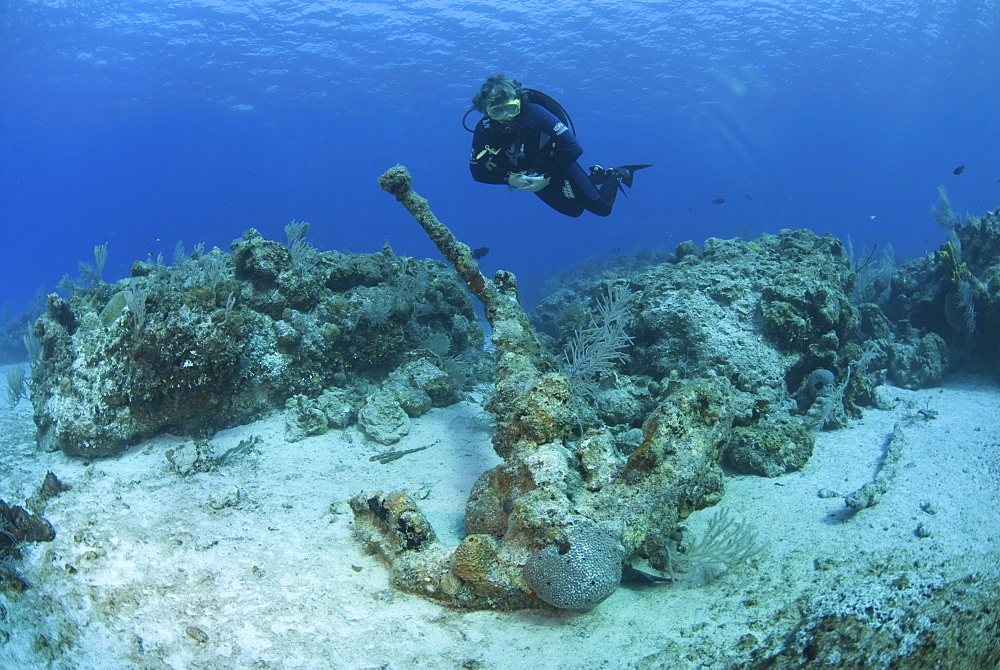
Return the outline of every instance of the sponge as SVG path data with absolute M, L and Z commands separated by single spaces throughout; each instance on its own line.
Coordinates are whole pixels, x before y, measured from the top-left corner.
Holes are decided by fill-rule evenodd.
M 524 564 L 523 577 L 528 585 L 540 599 L 554 607 L 578 611 L 590 610 L 611 595 L 620 583 L 625 550 L 619 542 L 598 527 L 567 528 L 567 543 L 561 546 L 550 546 L 531 555 Z

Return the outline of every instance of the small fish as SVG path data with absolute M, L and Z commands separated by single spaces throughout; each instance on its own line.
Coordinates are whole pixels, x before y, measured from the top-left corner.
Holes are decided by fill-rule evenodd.
M 712 203 L 717 205 L 721 205 L 726 203 L 726 200 L 723 198 L 719 198 L 712 200 Z
M 753 200 L 752 196 L 749 194 L 744 194 L 745 199 L 749 200 Z
M 482 258 L 489 253 L 489 247 L 481 247 L 472 251 L 472 257 L 477 260 Z
M 964 164 L 957 166 L 953 171 L 954 176 L 955 175 L 959 175 L 963 173 L 965 169 L 965 168 Z

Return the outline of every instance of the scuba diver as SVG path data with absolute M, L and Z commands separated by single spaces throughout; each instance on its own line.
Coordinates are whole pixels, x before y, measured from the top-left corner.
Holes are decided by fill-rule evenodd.
M 628 165 L 607 169 L 595 164 L 587 174 L 577 160 L 584 152 L 577 139 L 573 122 L 559 103 L 540 91 L 522 87 L 520 82 L 505 75 L 490 76 L 472 99 L 473 105 L 463 118 L 463 127 L 474 133 L 469 166 L 474 180 L 485 183 L 505 184 L 523 191 L 534 193 L 553 209 L 572 217 L 579 217 L 585 210 L 605 217 L 611 213 L 618 191 L 632 186 L 634 171 L 651 166 L 647 164 Z M 464 122 L 473 110 L 485 114 L 472 130 Z

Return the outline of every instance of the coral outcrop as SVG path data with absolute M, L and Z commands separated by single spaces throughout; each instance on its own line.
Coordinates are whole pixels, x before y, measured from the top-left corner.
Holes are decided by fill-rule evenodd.
M 895 329 L 901 344 L 890 349 L 890 377 L 899 385 L 916 388 L 936 385 L 947 371 L 968 364 L 1000 376 L 1000 208 L 981 217 L 970 217 L 966 222 L 956 219 L 949 223 L 948 241 L 931 254 L 908 262 L 892 274 L 886 296 L 878 306 Z
M 457 400 L 457 383 L 443 370 L 445 358 L 458 367 L 482 350 L 482 333 L 465 290 L 444 264 L 395 256 L 387 245 L 380 253 L 348 255 L 314 250 L 298 238 L 283 246 L 251 230 L 231 244 L 231 254 L 217 250 L 181 255 L 174 264 L 135 262 L 129 278 L 76 291 L 68 298 L 50 295 L 47 310 L 33 326 L 40 350 L 33 364 L 30 389 L 40 447 L 82 457 L 112 456 L 141 440 L 166 431 L 203 438 L 220 429 L 254 420 L 291 400 L 289 435 L 297 438 L 347 424 L 373 402 L 368 394 L 387 394 L 386 403 L 398 410 L 397 433 L 404 430 L 409 415 Z M 379 425 L 379 442 L 392 441 Z M 370 391 L 372 381 L 387 387 Z M 425 350 L 425 357 L 408 353 Z
M 564 349 L 608 285 L 627 283 L 637 295 L 629 331 L 632 340 L 627 363 L 596 392 L 592 420 L 606 424 L 616 436 L 624 436 L 642 424 L 663 387 L 718 377 L 728 380 L 734 426 L 726 447 L 726 460 L 736 471 L 773 477 L 802 467 L 811 455 L 814 441 L 811 430 L 843 426 L 849 416 L 859 416 L 861 406 L 870 405 L 878 368 L 859 345 L 860 314 L 850 301 L 854 275 L 839 240 L 805 230 L 787 230 L 750 241 L 709 239 L 700 250 L 689 242 L 679 246 L 675 258 L 643 268 L 630 267 L 619 274 L 612 269 L 597 276 L 579 277 L 542 299 L 532 319 L 550 339 L 552 349 Z M 822 369 L 829 387 L 822 397 L 803 388 Z
M 690 512 L 716 503 L 723 493 L 722 463 L 742 472 L 774 477 L 802 467 L 811 455 L 815 430 L 837 428 L 885 398 L 879 389 L 887 378 L 914 387 L 938 383 L 958 339 L 937 333 L 948 321 L 965 329 L 992 329 L 994 266 L 973 253 L 960 260 L 958 249 L 989 238 L 997 223 L 989 217 L 956 231 L 956 240 L 912 271 L 942 286 L 925 295 L 909 286 L 900 306 L 884 300 L 890 291 L 855 285 L 862 273 L 838 240 L 806 230 L 787 230 L 750 241 L 709 239 L 702 249 L 685 242 L 670 259 L 648 257 L 645 268 L 603 269 L 599 276 L 578 276 L 545 296 L 533 315 L 533 327 L 518 302 L 514 277 L 504 271 L 487 280 L 470 254 L 412 189 L 408 172 L 399 165 L 383 174 L 379 183 L 410 211 L 485 308 L 497 354 L 496 392 L 489 406 L 498 421 L 492 444 L 504 463 L 483 474 L 473 487 L 465 511 L 465 537 L 456 549 L 441 545 L 414 501 L 402 493 L 362 492 L 351 501 L 359 536 L 390 564 L 395 586 L 461 607 L 506 609 L 542 605 L 584 611 L 600 604 L 636 557 L 667 573 L 676 562 L 671 556 L 672 533 Z M 995 347 L 996 338 L 973 347 L 971 353 Z M 906 271 L 893 281 L 908 282 Z
M 382 187 L 403 203 L 458 272 L 470 291 L 483 302 L 497 354 L 496 392 L 489 406 L 498 421 L 492 445 L 504 463 L 480 476 L 466 507 L 466 537 L 455 550 L 442 546 L 417 506 L 405 493 L 362 492 L 350 501 L 359 537 L 390 564 L 395 586 L 464 607 L 506 609 L 542 605 L 585 610 L 596 606 L 613 591 L 625 559 L 642 553 L 662 562 L 666 538 L 682 516 L 716 501 L 723 486 L 718 461 L 732 429 L 735 404 L 729 380 L 719 377 L 688 385 L 667 385 L 643 425 L 641 442 L 629 458 L 621 452 L 608 431 L 597 428 L 579 436 L 578 401 L 556 359 L 542 347 L 517 299 L 515 278 L 499 271 L 492 281 L 481 274 L 468 248 L 435 218 L 425 200 L 412 191 L 410 174 L 399 165 L 381 176 Z

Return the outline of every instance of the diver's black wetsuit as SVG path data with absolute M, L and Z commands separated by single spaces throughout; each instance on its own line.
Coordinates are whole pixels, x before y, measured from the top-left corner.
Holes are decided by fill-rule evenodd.
M 609 216 L 619 187 L 618 180 L 588 175 L 576 161 L 583 151 L 573 132 L 554 115 L 538 103 L 526 103 L 519 115 L 510 121 L 502 122 L 484 116 L 475 127 L 470 160 L 470 170 L 475 181 L 493 184 L 507 184 L 509 176 L 514 173 L 537 173 L 550 178 L 549 185 L 536 193 L 547 205 L 568 216 L 577 217 L 587 210 L 601 216 Z M 564 190 L 572 189 L 573 198 L 567 198 Z M 595 184 L 603 185 L 599 192 Z

